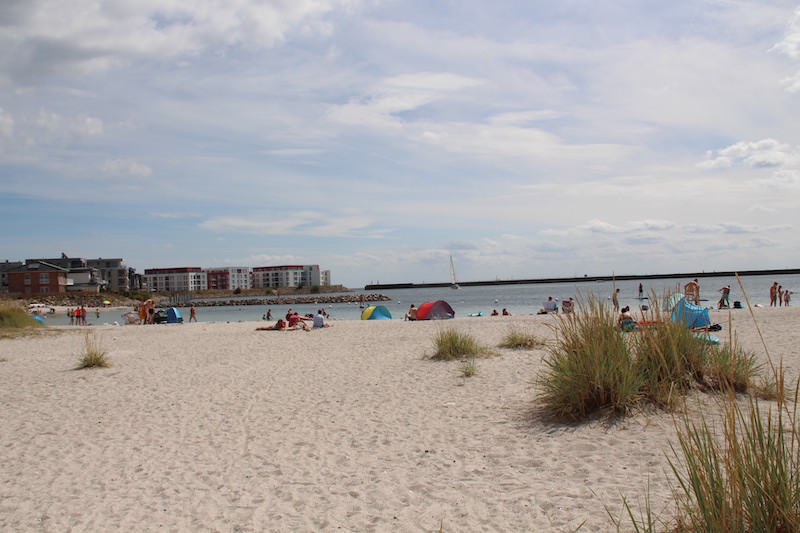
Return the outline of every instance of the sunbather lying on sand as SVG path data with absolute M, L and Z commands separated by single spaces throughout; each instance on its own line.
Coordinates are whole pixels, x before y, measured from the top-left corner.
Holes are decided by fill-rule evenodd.
M 299 329 L 297 328 L 289 328 L 286 321 L 279 319 L 273 326 L 265 327 L 257 327 L 256 330 L 259 331 L 275 330 L 279 330 L 283 331 L 291 329 Z

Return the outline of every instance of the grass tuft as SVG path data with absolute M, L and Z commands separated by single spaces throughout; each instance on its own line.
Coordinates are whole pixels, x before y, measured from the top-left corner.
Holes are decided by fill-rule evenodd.
M 556 331 L 556 341 L 548 349 L 548 357 L 544 358 L 545 370 L 534 380 L 539 389 L 538 399 L 545 411 L 553 418 L 571 420 L 581 420 L 598 411 L 607 409 L 614 414 L 622 414 L 630 410 L 640 399 L 641 377 L 634 362 L 625 333 L 617 325 L 615 316 L 599 300 L 590 297 L 586 308 L 574 313 L 560 316 Z
M 461 375 L 465 378 L 471 377 L 477 374 L 477 363 L 475 357 L 471 357 L 462 361 L 460 368 Z
M 106 349 L 102 347 L 101 341 L 95 337 L 87 333 L 85 336 L 85 346 L 78 364 L 78 369 L 87 368 L 91 368 L 95 367 L 104 368 L 110 367 L 110 363 L 107 357 L 107 353 Z
M 521 331 L 517 329 L 511 329 L 506 335 L 503 340 L 498 346 L 502 348 L 521 349 L 533 349 L 539 347 L 543 347 L 546 345 L 546 341 L 534 334 Z
M 440 331 L 434 339 L 435 351 L 431 358 L 439 360 L 451 360 L 482 356 L 492 355 L 492 350 L 478 342 L 474 337 L 455 328 L 448 328 Z

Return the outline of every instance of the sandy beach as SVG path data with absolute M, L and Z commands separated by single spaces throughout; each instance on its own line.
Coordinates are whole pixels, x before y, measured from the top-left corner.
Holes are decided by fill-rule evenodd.
M 68 328 L 29 338 L 0 340 L 0 530 L 57 532 L 138 531 L 224 532 L 287 531 L 518 531 L 563 532 L 580 528 L 585 532 L 614 531 L 605 508 L 620 514 L 622 497 L 635 501 L 648 490 L 657 510 L 671 501 L 666 456 L 676 431 L 670 414 L 645 412 L 616 423 L 555 424 L 542 420 L 534 410 L 532 380 L 541 369 L 546 350 L 498 350 L 498 357 L 479 360 L 477 376 L 462 378 L 459 362 L 428 361 L 438 330 L 454 326 L 495 347 L 512 327 L 552 339 L 555 316 L 531 316 L 462 318 L 444 322 L 338 321 L 330 328 L 311 331 L 255 331 L 262 323 L 197 323 L 177 325 Z M 799 308 L 758 308 L 753 311 L 773 359 L 783 359 L 789 378 L 800 375 Z M 729 315 L 740 344 L 763 357 L 764 350 L 748 310 L 711 311 L 711 320 L 724 326 L 716 335 L 727 341 Z M 88 331 L 102 342 L 112 363 L 112 368 L 75 370 Z M 714 397 L 698 394 L 694 399 L 713 411 Z

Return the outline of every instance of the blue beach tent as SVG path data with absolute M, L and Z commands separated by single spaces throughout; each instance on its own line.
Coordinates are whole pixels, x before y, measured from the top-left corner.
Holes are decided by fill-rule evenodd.
M 698 306 L 686 300 L 686 298 L 681 298 L 675 305 L 672 311 L 672 320 L 676 322 L 683 322 L 687 327 L 692 328 L 709 327 L 711 323 L 709 316 L 708 309 L 703 307 Z
M 175 307 L 171 307 L 166 309 L 161 309 L 157 311 L 154 318 L 154 322 L 158 324 L 161 323 L 166 323 L 170 324 L 179 323 L 183 323 L 183 319 L 181 314 L 179 310 Z
M 391 314 L 387 308 L 383 306 L 372 306 L 365 308 L 361 315 L 361 320 L 391 320 Z

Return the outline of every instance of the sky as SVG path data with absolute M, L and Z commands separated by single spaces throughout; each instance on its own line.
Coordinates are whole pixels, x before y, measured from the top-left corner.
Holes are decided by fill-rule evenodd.
M 332 282 L 356 288 L 369 283 L 448 282 L 451 254 L 459 281 L 800 267 L 800 3 L 780 0 L 575 1 L 483 0 L 5 0 L 0 3 L 0 261 L 44 257 L 121 257 L 133 268 L 251 266 L 314 264 L 331 271 Z

